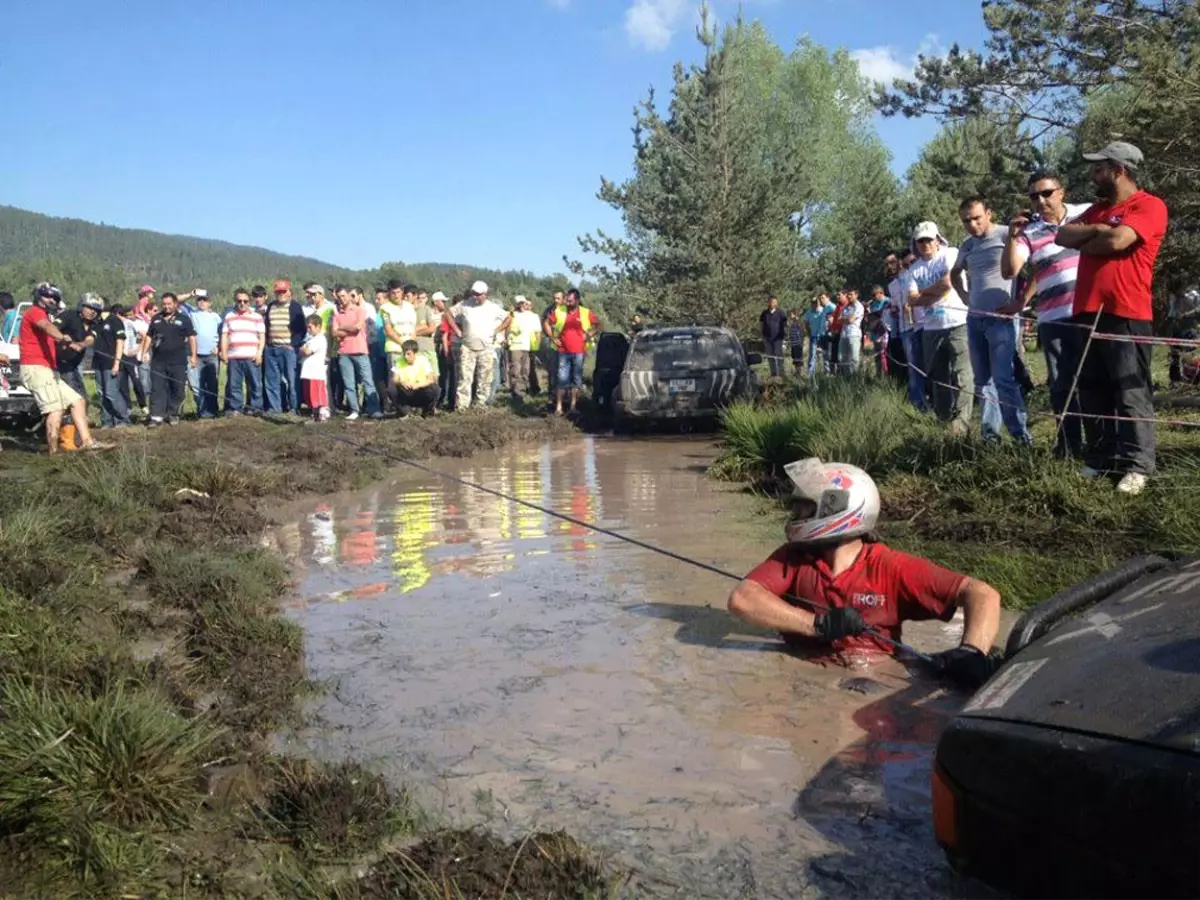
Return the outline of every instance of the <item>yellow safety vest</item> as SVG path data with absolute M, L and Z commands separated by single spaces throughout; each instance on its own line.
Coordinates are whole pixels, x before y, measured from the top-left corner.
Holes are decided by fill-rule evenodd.
M 561 334 L 565 326 L 568 313 L 566 305 L 556 306 L 555 315 L 555 322 L 554 329 L 556 336 Z M 581 326 L 586 334 L 591 331 L 591 314 L 588 308 L 580 306 L 579 310 Z

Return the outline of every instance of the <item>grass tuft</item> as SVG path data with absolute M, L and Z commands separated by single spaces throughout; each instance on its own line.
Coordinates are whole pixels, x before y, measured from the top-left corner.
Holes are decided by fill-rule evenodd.
M 216 731 L 203 721 L 182 718 L 162 697 L 118 685 L 96 697 L 42 690 L 10 680 L 0 688 L 0 704 L 4 711 L 4 727 L 0 731 L 0 833 L 55 834 L 59 825 L 78 819 L 107 821 L 122 827 L 170 828 L 186 821 L 197 801 L 196 782 L 205 748 L 216 738 Z
M 286 839 L 304 855 L 319 858 L 346 858 L 371 850 L 385 839 L 413 834 L 419 824 L 418 813 L 406 793 L 394 791 L 380 775 L 368 771 L 358 764 L 347 762 L 335 765 L 320 765 L 305 760 L 285 757 L 276 760 L 272 776 L 273 788 L 262 803 L 260 813 L 268 833 Z

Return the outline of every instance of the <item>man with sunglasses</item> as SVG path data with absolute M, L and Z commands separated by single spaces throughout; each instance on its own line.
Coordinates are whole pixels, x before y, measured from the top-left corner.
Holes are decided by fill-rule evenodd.
M 1081 333 L 1071 321 L 1080 252 L 1057 244 L 1055 240 L 1060 227 L 1074 220 L 1087 209 L 1087 204 L 1067 204 L 1060 176 L 1050 172 L 1039 172 L 1030 177 L 1028 184 L 1029 209 L 1020 211 L 1010 219 L 1000 273 L 1005 277 L 1016 277 L 1028 263 L 1032 271 L 1039 343 L 1046 361 L 1051 407 L 1057 417 L 1067 413 L 1054 452 L 1059 458 L 1082 456 L 1082 429 L 1077 398 L 1068 399 L 1082 348 Z M 1000 312 L 1019 312 L 1024 304 L 1019 298 Z
M 1168 210 L 1162 199 L 1138 188 L 1135 178 L 1144 158 L 1142 152 L 1132 144 L 1118 141 L 1082 158 L 1093 163 L 1092 177 L 1099 199 L 1074 222 L 1060 227 L 1055 242 L 1080 252 L 1073 309 L 1076 322 L 1095 329 L 1094 339 L 1087 345 L 1080 369 L 1078 393 L 1086 428 L 1092 418 L 1082 475 L 1091 479 L 1111 470 L 1122 475 L 1116 489 L 1127 494 L 1139 494 L 1155 468 L 1154 410 L 1151 393 L 1152 283 L 1154 265 L 1167 228 Z

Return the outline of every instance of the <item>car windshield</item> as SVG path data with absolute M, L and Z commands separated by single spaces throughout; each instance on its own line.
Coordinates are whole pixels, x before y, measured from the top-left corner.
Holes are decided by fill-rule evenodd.
M 666 371 L 682 369 L 707 369 L 734 368 L 741 364 L 740 349 L 736 341 L 726 333 L 684 332 L 680 333 L 643 335 L 638 338 L 630 355 L 627 368 L 633 371 Z

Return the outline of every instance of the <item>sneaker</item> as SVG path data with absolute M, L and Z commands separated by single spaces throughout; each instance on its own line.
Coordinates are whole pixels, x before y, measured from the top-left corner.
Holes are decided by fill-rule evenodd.
M 346 415 L 345 418 L 346 421 L 354 421 L 359 418 L 359 414 L 356 412 L 351 412 Z
M 84 451 L 101 451 L 113 449 L 116 444 L 94 440 L 81 448 Z
M 167 419 L 167 424 L 171 426 L 177 425 L 180 421 L 179 417 L 171 417 Z
M 1102 473 L 1098 470 L 1090 466 L 1086 465 L 1080 469 L 1079 474 L 1086 479 L 1094 479 L 1100 477 Z
M 1147 478 L 1146 474 L 1135 472 L 1128 472 L 1117 484 L 1116 490 L 1127 495 L 1136 495 L 1141 493 L 1145 489 Z
M 146 424 L 148 428 L 158 427 L 163 425 L 163 419 L 159 418 L 151 417 Z

